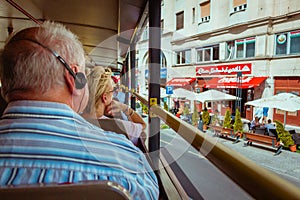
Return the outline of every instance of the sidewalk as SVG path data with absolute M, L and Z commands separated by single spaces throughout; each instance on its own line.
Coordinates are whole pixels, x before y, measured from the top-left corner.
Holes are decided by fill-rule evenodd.
M 286 150 L 282 150 L 282 153 L 276 156 L 274 156 L 275 151 L 271 149 L 269 150 L 251 146 L 244 147 L 244 140 L 241 138 L 239 143 L 233 144 L 233 141 L 226 139 L 218 138 L 218 142 L 219 142 L 227 146 L 236 151 L 255 162 L 255 163 L 272 171 L 280 175 L 284 175 L 289 177 L 290 179 L 300 183 L 300 153 L 297 153 Z M 208 130 L 206 133 L 213 136 L 212 131 Z

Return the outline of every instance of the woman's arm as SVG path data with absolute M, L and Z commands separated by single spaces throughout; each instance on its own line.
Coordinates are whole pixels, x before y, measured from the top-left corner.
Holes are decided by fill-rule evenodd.
M 143 128 L 143 130 L 146 128 L 146 124 L 141 116 L 127 105 L 117 101 L 113 100 L 111 104 L 106 107 L 106 110 L 105 115 L 113 117 L 120 115 L 120 112 L 123 112 L 127 117 L 129 121 L 136 123 L 141 124 Z

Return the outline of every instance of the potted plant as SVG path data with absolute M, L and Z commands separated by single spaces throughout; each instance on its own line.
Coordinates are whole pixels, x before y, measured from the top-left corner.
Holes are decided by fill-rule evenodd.
M 196 107 L 194 107 L 194 111 L 192 115 L 192 124 L 193 126 L 197 126 L 198 124 L 199 119 L 199 115 Z
M 236 109 L 235 116 L 235 121 L 233 127 L 236 139 L 235 142 L 236 144 L 239 140 L 240 137 L 241 139 L 243 132 L 243 124 L 241 119 L 241 115 L 238 109 Z
M 282 142 L 284 147 L 286 148 L 290 148 L 290 150 L 294 152 L 295 151 L 297 150 L 295 149 L 294 148 L 295 144 L 293 138 L 292 140 L 292 135 L 286 130 L 285 130 L 283 125 L 280 121 L 276 120 L 274 121 L 276 124 L 276 130 L 278 135 L 278 139 Z
M 203 130 L 207 130 L 207 126 L 209 125 L 210 120 L 210 116 L 208 111 L 206 107 L 205 107 L 202 113 L 203 128 Z
M 227 110 L 225 114 L 224 121 L 223 122 L 223 126 L 221 127 L 231 129 L 232 127 L 231 121 L 232 121 L 231 117 L 231 113 L 230 110 Z

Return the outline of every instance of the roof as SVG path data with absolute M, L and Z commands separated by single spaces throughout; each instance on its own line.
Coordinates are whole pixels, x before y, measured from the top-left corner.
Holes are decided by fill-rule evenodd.
M 0 7 L 0 48 L 3 47 L 8 36 L 8 29 L 15 31 L 31 26 L 35 24 L 26 13 L 30 15 L 35 19 L 39 21 L 43 21 L 47 19 L 65 24 L 71 31 L 78 35 L 80 40 L 83 44 L 88 59 L 95 65 L 112 66 L 117 68 L 117 63 L 126 53 L 129 46 L 128 42 L 134 40 L 133 34 L 137 33 L 138 27 L 142 27 L 146 19 L 145 10 L 148 0 L 94 0 L 57 0 L 53 1 L 45 0 L 7 0 L 1 2 Z M 19 10 L 11 5 L 10 2 L 20 8 Z

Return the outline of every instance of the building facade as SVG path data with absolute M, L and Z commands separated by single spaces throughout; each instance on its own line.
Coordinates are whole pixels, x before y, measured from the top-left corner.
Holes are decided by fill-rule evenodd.
M 236 107 L 240 108 L 243 117 L 252 120 L 254 109 L 243 104 L 249 101 L 283 92 L 290 92 L 300 96 L 300 0 L 294 0 L 194 0 L 162 0 L 162 14 L 161 18 L 162 36 L 162 60 L 161 82 L 162 86 L 171 85 L 186 78 L 193 80 L 192 82 L 182 82 L 182 86 L 187 85 L 194 91 L 199 92 L 213 88 L 229 94 L 241 96 L 242 100 L 238 105 L 228 102 L 217 102 L 217 108 L 223 113 L 229 106 L 233 113 Z M 139 77 L 143 77 L 147 70 L 147 50 L 147 28 L 138 45 L 138 56 Z M 287 113 L 287 125 L 300 126 L 300 111 Z M 269 118 L 283 121 L 283 111 L 275 109 L 269 109 Z M 146 89 L 147 79 L 141 80 L 140 88 L 142 91 Z

